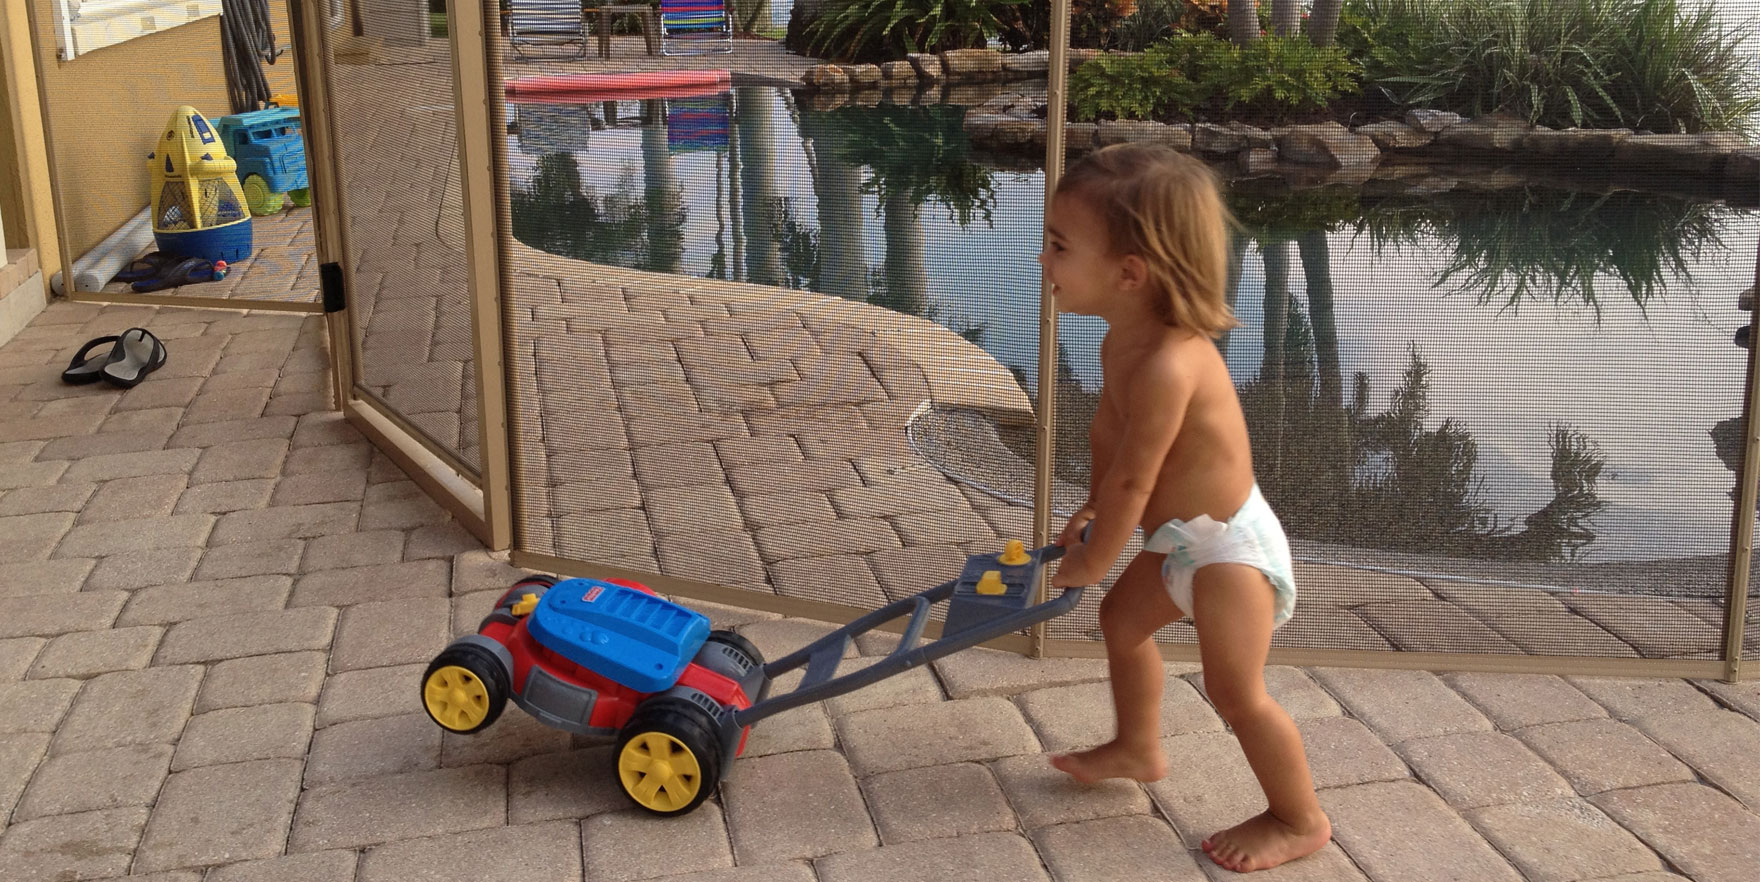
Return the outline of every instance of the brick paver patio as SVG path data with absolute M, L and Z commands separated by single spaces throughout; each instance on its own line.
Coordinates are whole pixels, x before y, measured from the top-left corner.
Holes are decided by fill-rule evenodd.
M 162 882 L 405 880 L 944 880 L 1226 879 L 1194 849 L 1202 836 L 1259 808 L 1248 770 L 1189 666 L 1170 666 L 1164 727 L 1174 774 L 1151 785 L 1073 786 L 1049 770 L 1043 754 L 1104 739 L 1110 711 L 1102 663 L 972 651 L 839 701 L 803 708 L 759 725 L 725 789 L 694 815 L 662 822 L 630 810 L 608 776 L 608 745 L 547 730 L 515 711 L 476 737 L 441 734 L 415 701 L 422 664 L 485 611 L 485 597 L 518 574 L 468 535 L 326 405 L 325 342 L 315 317 L 57 303 L 0 350 L 0 570 L 0 793 L 0 878 L 22 882 L 139 876 Z M 1299 722 L 1337 835 L 1321 854 L 1264 876 L 1270 880 L 1752 880 L 1760 859 L 1760 685 L 1277 667 L 1268 682 Z M 152 328 L 170 347 L 171 362 L 135 390 L 62 386 L 57 373 L 84 339 L 138 325 Z M 825 626 L 708 606 L 705 611 L 775 655 Z

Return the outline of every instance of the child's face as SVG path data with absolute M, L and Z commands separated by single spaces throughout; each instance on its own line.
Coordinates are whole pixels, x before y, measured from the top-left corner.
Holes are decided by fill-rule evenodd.
M 1060 193 L 1054 197 L 1048 216 L 1045 241 L 1039 260 L 1052 287 L 1052 293 L 1059 311 L 1099 316 L 1117 288 L 1118 265 L 1109 243 L 1103 218 L 1078 195 Z

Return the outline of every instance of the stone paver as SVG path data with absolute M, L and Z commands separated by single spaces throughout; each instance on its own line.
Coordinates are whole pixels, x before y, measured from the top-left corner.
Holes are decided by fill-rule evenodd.
M 46 753 L 50 737 L 43 733 L 18 733 L 0 736 L 0 815 L 11 813 Z
M 86 582 L 85 590 L 129 590 L 184 582 L 191 576 L 202 556 L 202 549 L 194 547 L 144 550 L 120 553 L 101 558 Z
M 332 675 L 324 684 L 318 707 L 317 724 L 321 727 L 353 720 L 423 712 L 418 685 L 426 664 L 349 671 Z
M 1753 760 L 1760 752 L 1760 723 L 1740 714 L 1728 711 L 1715 711 L 1657 715 L 1633 720 L 1634 726 L 1694 768 L 1708 781 L 1744 802 L 1752 810 L 1760 810 L 1760 768 Z
M 371 779 L 382 776 L 437 768 L 440 764 L 441 730 L 424 713 L 351 721 L 328 726 L 312 735 L 311 753 L 306 765 L 305 785 L 312 787 Z
M 1017 708 L 1006 700 L 992 697 L 952 701 L 918 707 L 885 708 L 848 714 L 837 719 L 837 728 L 850 764 L 862 775 L 955 762 L 992 759 L 1040 752 L 1041 746 Z
M 331 671 L 336 672 L 364 668 L 421 662 L 425 664 L 435 653 L 434 646 L 445 644 L 451 603 L 443 597 L 363 603 L 346 608 L 340 617 L 331 656 Z
M 660 819 L 638 809 L 599 814 L 580 823 L 580 838 L 586 877 L 607 882 L 623 882 L 691 872 L 731 869 L 734 863 L 727 828 L 719 806 L 711 802 L 684 816 Z
M 1617 719 L 1628 720 L 1660 714 L 1674 714 L 1716 708 L 1716 703 L 1686 681 L 1645 679 L 1572 677 L 1568 680 L 1577 688 L 1605 707 L 1610 715 Z
M 575 823 L 550 823 L 524 826 L 514 826 L 428 839 L 406 840 L 371 849 L 361 858 L 357 882 L 411 882 L 415 880 L 461 879 L 476 882 L 578 882 L 582 872 L 582 855 Z
M 1242 821 L 1264 809 L 1264 797 L 1234 735 L 1224 732 L 1206 732 L 1164 738 L 1161 744 L 1169 762 L 1169 774 L 1159 781 L 1148 784 L 1147 789 L 1156 804 L 1179 832 L 1188 848 L 1198 848 L 1201 842 L 1212 834 Z M 1192 786 L 1192 782 L 1202 782 L 1202 786 Z
M 29 676 L 33 678 L 56 678 L 61 677 L 84 678 L 107 672 L 145 668 L 149 664 L 164 628 L 149 626 L 65 634 L 51 640 L 31 666 Z
M 315 707 L 305 703 L 284 703 L 224 709 L 198 714 L 191 718 L 178 744 L 172 768 L 179 771 L 200 766 L 279 758 L 303 760 L 311 739 Z
M 0 638 L 27 636 L 50 637 L 71 632 L 99 630 L 111 626 L 126 602 L 129 595 L 121 591 L 93 591 L 58 597 L 49 602 L 35 596 L 0 598 Z
M 892 882 L 942 882 L 946 880 L 970 878 L 1004 880 L 1011 882 L 1049 882 L 1050 878 L 1030 842 L 1014 833 L 986 833 L 952 839 L 933 839 L 886 846 L 876 849 L 831 855 L 816 862 L 820 882 L 871 882 L 880 878 Z
M 887 845 L 921 839 L 958 836 L 1015 829 L 1016 819 L 992 772 L 980 763 L 959 763 L 873 775 L 861 783 L 882 842 Z
M 510 704 L 507 711 L 491 730 L 485 730 L 482 737 L 445 732 L 442 737 L 441 764 L 447 767 L 467 766 L 479 763 L 509 764 L 530 757 L 567 750 L 572 742 L 569 733 L 544 725 L 529 715 L 519 712 Z M 442 731 L 429 720 L 428 725 L 435 731 Z
M 1533 727 L 1515 734 L 1571 783 L 1578 793 L 1590 795 L 1606 791 L 1693 780 L 1695 775 L 1690 768 L 1635 728 L 1625 723 L 1609 719 L 1600 719 Z
M 783 862 L 871 848 L 878 843 L 877 835 L 847 761 L 833 751 L 806 751 L 740 760 L 722 789 L 729 828 L 739 831 L 732 844 L 736 864 Z
M 1032 835 L 1054 877 L 1062 882 L 1100 882 L 1104 880 L 1153 879 L 1171 882 L 1202 882 L 1206 878 L 1195 859 L 1185 850 L 1177 834 L 1161 819 L 1140 815 L 1093 820 L 1048 827 L 1035 831 Z
M 1540 802 L 1572 796 L 1570 785 L 1521 742 L 1502 733 L 1466 733 L 1407 741 L 1395 747 L 1422 778 L 1452 805 L 1458 808 L 1472 808 L 1517 802 Z
M 1115 731 L 1115 717 L 1110 683 L 1096 682 L 1038 690 L 1020 695 L 1016 701 L 1047 750 L 1057 752 L 1093 747 L 1111 739 Z M 1225 726 L 1211 706 L 1190 682 L 1176 675 L 1169 675 L 1163 692 L 1160 719 L 1162 736 L 1169 736 L 1201 731 L 1219 731 Z
M 0 867 L 6 870 L 9 882 L 62 882 L 69 879 L 91 879 L 124 874 L 134 859 L 137 845 L 148 818 L 147 808 L 132 807 L 41 818 L 12 824 L 0 838 Z
M 1334 838 L 1371 879 L 1381 882 L 1422 879 L 1428 882 L 1521 882 L 1521 874 L 1468 824 L 1433 793 L 1415 782 L 1372 783 L 1324 791 L 1320 799 L 1333 824 Z
M 1499 729 L 1510 731 L 1530 726 L 1606 717 L 1606 710 L 1562 678 L 1549 675 L 1521 675 L 1457 672 L 1442 675 L 1442 679 L 1486 715 Z
M 173 743 L 179 737 L 191 712 L 203 670 L 192 665 L 103 674 L 87 683 L 67 717 L 59 727 L 52 751 L 58 754 L 137 744 Z
M 1105 660 L 1099 659 L 1029 659 L 1015 653 L 983 649 L 949 655 L 933 664 L 950 698 L 957 699 L 993 695 L 1008 695 L 1057 686 L 1103 681 L 1107 677 Z
M 281 610 L 292 588 L 292 578 L 283 574 L 214 581 L 155 586 L 133 592 L 117 620 L 117 625 L 169 624 L 181 621 L 235 613 Z
M 229 764 L 178 772 L 170 776 L 154 807 L 152 819 L 142 839 L 135 868 L 148 871 L 225 863 L 246 859 L 271 857 L 282 852 L 299 791 L 300 761 L 281 759 Z
M 325 678 L 326 655 L 316 652 L 295 652 L 251 656 L 223 661 L 209 666 L 195 708 L 198 714 L 223 708 L 289 702 L 311 703 L 318 700 Z
M 1387 741 L 1397 743 L 1407 739 L 1492 729 L 1490 721 L 1435 675 L 1421 671 L 1404 671 L 1322 668 L 1313 670 L 1315 678 L 1351 712 Z
M 1663 870 L 1661 863 L 1655 853 L 1593 805 L 1577 798 L 1501 805 L 1470 811 L 1466 817 L 1532 882 L 1568 882 Z
M 509 767 L 508 796 L 508 823 L 518 825 L 560 819 L 588 818 L 605 812 L 627 809 L 632 804 L 613 778 L 615 746 L 605 745 L 582 750 L 543 754 L 518 761 Z
M 413 597 L 444 597 L 448 592 L 450 570 L 446 561 L 425 560 L 393 564 L 337 570 L 325 570 L 301 576 L 296 580 L 288 606 L 296 607 L 340 607 L 353 604 Z
M 338 612 L 329 606 L 278 611 L 232 614 L 180 622 L 171 627 L 163 639 L 156 660 L 156 664 L 176 664 L 225 660 L 265 654 L 323 649 L 329 646 Z
M 81 688 L 81 682 L 68 679 L 52 679 L 0 685 L 0 705 L 13 709 L 13 713 L 0 716 L 0 735 L 24 732 L 54 733 Z
M 1589 800 L 1663 856 L 1672 865 L 1699 882 L 1735 882 L 1752 878 L 1754 868 L 1760 865 L 1760 819 L 1727 796 L 1699 783 L 1678 783 L 1616 791 L 1593 797 Z
M 1410 774 L 1405 763 L 1364 725 L 1359 720 L 1343 717 L 1321 717 L 1302 720 L 1298 724 L 1316 787 L 1321 789 L 1377 781 L 1394 781 L 1408 778 Z
M 146 805 L 153 803 L 167 774 L 172 752 L 171 745 L 153 744 L 131 746 L 52 757 L 39 768 L 13 814 L 14 822 L 38 817 Z
M 1037 754 L 1004 758 L 990 764 L 1022 826 L 1029 831 L 1042 827 L 1116 816 L 1148 814 L 1152 803 L 1141 787 L 1130 781 L 1114 780 L 1084 786 L 1051 766 L 1048 757 Z
M 283 882 L 288 879 L 303 882 L 354 882 L 356 875 L 357 854 L 352 851 L 330 851 L 246 861 L 215 867 L 207 873 L 206 882 Z
M 289 852 L 327 850 L 484 829 L 504 824 L 506 813 L 505 771 L 502 767 L 481 765 L 462 768 L 417 772 L 361 780 L 306 790 L 299 798 L 299 807 L 287 845 Z M 422 811 L 411 811 L 410 806 L 423 806 Z

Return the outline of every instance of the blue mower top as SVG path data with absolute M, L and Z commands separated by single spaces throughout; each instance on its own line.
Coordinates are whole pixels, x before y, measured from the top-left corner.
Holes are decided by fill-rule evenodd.
M 658 692 L 671 687 L 702 646 L 710 630 L 710 619 L 698 612 L 637 589 L 598 580 L 577 578 L 560 581 L 545 593 L 530 617 L 526 627 L 538 643 L 575 663 L 630 688 L 646 693 Z

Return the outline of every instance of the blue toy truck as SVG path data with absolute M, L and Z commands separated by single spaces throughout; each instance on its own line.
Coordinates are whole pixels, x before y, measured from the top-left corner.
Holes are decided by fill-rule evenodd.
M 1060 545 L 1029 551 L 1013 540 L 1002 554 L 971 555 L 958 578 L 874 611 L 784 657 L 767 663 L 758 649 L 733 631 L 711 630 L 706 616 L 624 580 L 528 578 L 512 586 L 474 633 L 453 641 L 428 666 L 421 684 L 423 706 L 439 726 L 462 735 L 477 732 L 493 723 L 510 700 L 545 724 L 580 734 L 616 738 L 614 774 L 626 795 L 640 807 L 662 816 L 691 812 L 715 790 L 744 746 L 750 725 L 779 712 L 841 694 L 1067 612 L 1078 604 L 1083 590 L 1073 587 L 1054 599 L 1034 604 L 1046 563 L 1063 556 Z M 846 647 L 856 636 L 908 615 L 897 648 L 872 666 L 838 675 Z M 935 604 L 948 602 L 939 639 L 919 645 Z M 784 673 L 804 668 L 800 685 L 781 695 L 769 695 L 771 684 Z
M 237 174 L 251 213 L 258 216 L 276 214 L 282 209 L 284 198 L 290 198 L 295 206 L 305 207 L 311 204 L 299 108 L 295 107 L 270 107 L 265 109 L 222 117 L 216 124 L 227 153 L 237 164 Z

